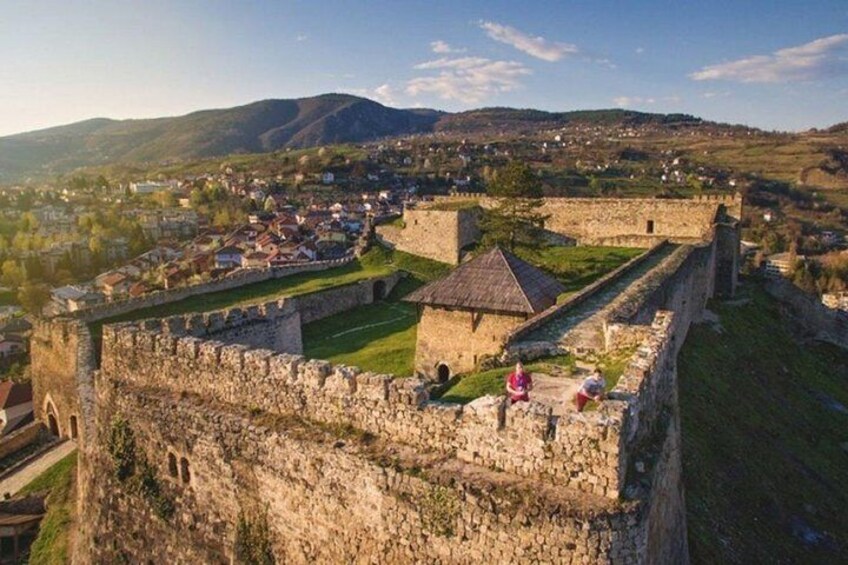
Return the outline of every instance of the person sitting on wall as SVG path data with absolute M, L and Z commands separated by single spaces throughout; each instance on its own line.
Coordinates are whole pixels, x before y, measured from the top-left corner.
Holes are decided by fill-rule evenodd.
M 599 402 L 603 400 L 606 384 L 603 376 L 600 371 L 596 369 L 583 383 L 575 396 L 576 405 L 578 412 L 582 412 L 585 406 L 589 400 L 593 400 Z
M 532 379 L 529 373 L 525 372 L 522 362 L 518 362 L 515 367 L 515 370 L 509 374 L 506 380 L 506 392 L 512 404 L 521 401 L 529 401 L 529 392 L 533 386 Z

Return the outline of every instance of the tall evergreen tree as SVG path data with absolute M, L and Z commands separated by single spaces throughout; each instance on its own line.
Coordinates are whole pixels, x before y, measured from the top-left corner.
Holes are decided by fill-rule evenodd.
M 486 211 L 481 223 L 483 234 L 483 246 L 501 245 L 513 252 L 517 247 L 536 248 L 544 246 L 544 222 L 550 217 L 539 212 L 543 202 L 542 186 L 539 179 L 528 165 L 518 161 L 512 161 L 493 173 L 491 182 L 487 185 L 487 193 L 497 201 L 495 207 Z

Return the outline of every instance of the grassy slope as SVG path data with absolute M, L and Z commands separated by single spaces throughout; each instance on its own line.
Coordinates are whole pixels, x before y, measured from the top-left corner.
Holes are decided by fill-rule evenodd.
M 566 286 L 566 292 L 574 292 L 579 290 L 621 265 L 630 259 L 644 252 L 644 249 L 616 247 L 586 246 L 574 247 L 553 246 L 537 251 L 519 250 L 518 254 L 521 258 L 546 270 L 552 274 Z
M 684 455 L 684 470 L 690 550 L 694 563 L 832 563 L 848 561 L 848 467 L 842 442 L 848 441 L 848 414 L 827 407 L 822 400 L 829 398 L 848 407 L 848 353 L 827 346 L 801 347 L 792 338 L 773 301 L 756 286 L 743 291 L 752 301 L 746 305 L 713 304 L 725 333 L 719 334 L 706 324 L 693 327 L 680 356 L 679 366 Z M 825 536 L 807 548 L 798 537 L 806 530 L 810 536 Z
M 181 301 L 156 307 L 142 309 L 90 324 L 94 335 L 99 335 L 103 324 L 163 317 L 216 310 L 262 303 L 286 296 L 293 296 L 315 292 L 355 282 L 367 278 L 389 274 L 399 267 L 388 258 L 385 250 L 375 248 L 358 260 L 343 266 L 323 271 L 302 273 L 278 279 L 273 279 L 234 289 L 190 297 Z M 409 264 L 411 268 L 417 268 L 417 263 L 412 260 L 404 260 L 401 264 Z
M 48 511 L 41 523 L 38 535 L 30 549 L 29 565 L 48 564 L 64 564 L 69 562 L 69 538 L 75 503 L 74 487 L 76 474 L 77 453 L 75 452 L 64 458 L 42 474 L 20 492 L 21 495 L 48 491 L 47 505 Z

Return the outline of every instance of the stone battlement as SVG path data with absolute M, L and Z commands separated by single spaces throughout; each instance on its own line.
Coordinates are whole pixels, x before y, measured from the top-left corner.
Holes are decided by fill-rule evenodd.
M 286 310 L 268 305 L 235 312 L 104 327 L 102 371 L 104 378 L 137 386 L 187 393 L 272 414 L 295 415 L 326 423 L 347 425 L 422 450 L 454 455 L 457 459 L 527 477 L 536 477 L 613 498 L 620 496 L 625 483 L 627 437 L 637 435 L 630 429 L 647 423 L 633 419 L 631 415 L 651 413 L 653 409 L 643 406 L 638 390 L 621 389 L 596 412 L 576 413 L 559 419 L 551 414 L 551 409 L 534 402 L 508 406 L 504 399 L 487 396 L 463 406 L 431 401 L 423 380 L 412 378 L 394 378 L 322 361 L 194 337 L 208 333 L 210 328 L 222 329 Z M 663 346 L 673 316 L 658 316 L 648 340 L 631 362 L 623 382 L 632 384 L 663 378 Z

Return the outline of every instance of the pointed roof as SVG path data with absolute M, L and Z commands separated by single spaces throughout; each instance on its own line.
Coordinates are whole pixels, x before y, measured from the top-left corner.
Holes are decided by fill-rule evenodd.
M 566 290 L 557 280 L 505 250 L 497 247 L 458 267 L 445 277 L 420 288 L 406 297 L 406 301 L 436 306 L 528 314 L 536 314 L 556 303 L 557 296 Z

